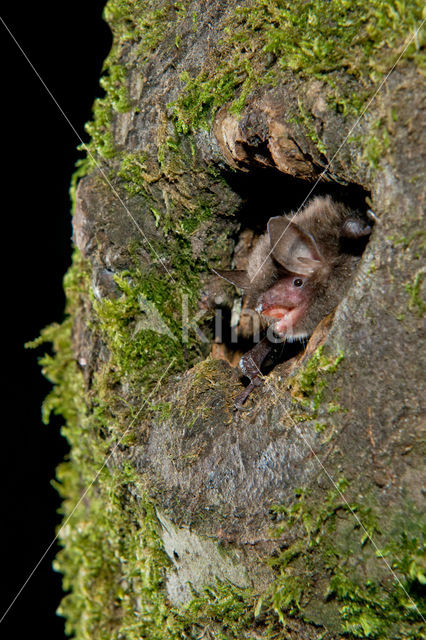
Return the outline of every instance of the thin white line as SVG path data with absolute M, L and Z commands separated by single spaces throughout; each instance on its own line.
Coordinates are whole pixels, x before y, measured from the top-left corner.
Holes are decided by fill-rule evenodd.
M 142 410 L 159 386 L 161 382 L 176 359 L 177 358 L 173 358 L 166 370 L 160 378 L 155 387 L 143 403 L 136 414 L 127 427 L 116 444 L 106 458 L 102 465 L 97 472 L 91 483 L 89 484 L 69 515 L 61 526 L 54 538 L 45 551 L 25 581 L 0 619 L 0 625 L 9 612 L 36 571 L 48 553 L 75 512 L 88 493 L 95 482 L 126 434 L 133 425 L 139 416 Z
M 346 143 L 349 137 L 353 131 L 358 125 L 373 101 L 386 82 L 390 75 L 413 40 L 416 39 L 419 32 L 426 20 L 426 18 L 422 20 L 420 25 L 409 38 L 407 43 L 401 52 L 393 65 L 386 75 L 373 95 L 368 102 L 353 126 L 352 126 L 341 144 L 317 179 L 305 198 L 293 216 L 294 217 L 298 214 L 305 204 L 310 196 L 313 192 L 320 181 L 330 167 L 333 161 Z M 270 256 L 281 239 L 291 224 L 291 220 L 289 222 L 254 275 L 249 282 L 252 282 L 262 268 L 266 261 Z
M 172 275 L 149 241 L 146 235 L 129 210 L 114 187 L 108 179 L 100 165 L 94 157 L 38 72 L 15 37 L 6 24 L 4 20 L 0 15 L 0 20 L 11 37 L 53 101 L 81 143 L 86 152 L 100 172 L 102 176 L 148 245 L 173 281 L 176 282 Z M 0 620 L 2 622 L 58 538 L 62 530 L 66 525 L 95 482 L 127 432 L 135 422 L 140 413 L 167 373 L 174 361 L 173 359 L 160 379 L 152 392 L 144 402 L 98 471 L 90 484 L 86 489 L 50 544 L 33 569 L 5 612 Z M 320 175 L 296 213 L 297 214 L 303 206 L 346 142 L 350 135 L 361 119 L 399 61 L 411 42 L 416 36 L 426 20 L 423 20 L 420 26 L 414 33 L 392 67 L 343 141 L 324 170 Z M 327 471 L 310 444 L 306 440 L 293 419 L 272 386 L 268 383 L 274 394 L 278 399 L 296 429 L 319 463 L 322 469 L 336 489 L 354 517 L 362 528 L 373 546 L 379 551 L 376 545 L 360 520 L 349 504 L 332 477 Z M 383 561 L 424 621 L 426 621 L 394 572 L 385 559 L 382 557 Z M 269 256 L 287 229 L 288 225 L 270 251 Z M 264 264 L 262 263 L 255 276 Z M 255 366 L 262 375 L 256 364 Z
M 102 176 L 144 239 L 174 283 L 176 282 L 172 275 L 149 241 L 144 232 L 114 187 L 111 183 L 100 165 L 91 153 L 87 146 L 46 84 L 9 28 L 2 17 L 0 15 L 0 20 L 14 42 L 37 77 L 68 124 L 71 128 L 96 167 L 98 168 Z M 50 544 L 45 551 L 0 619 L 0 623 L 2 622 L 42 562 L 58 538 L 61 532 L 68 522 L 99 476 L 99 475 L 120 443 L 127 432 L 132 426 L 142 410 L 165 376 L 175 360 L 173 359 L 151 393 L 141 406 L 136 415 L 130 423 L 108 456 L 90 484 L 86 489 Z
M 62 108 L 34 66 L 17 40 L 6 24 L 3 18 L 0 15 L 0 19 L 5 28 L 33 71 L 57 107 L 64 118 L 75 134 L 88 155 L 96 167 L 100 172 L 105 181 L 111 189 L 113 193 L 123 207 L 142 237 L 172 280 L 176 285 L 175 279 L 163 261 L 149 241 L 145 233 L 136 220 L 106 175 L 101 166 L 88 148 Z
M 334 479 L 327 470 L 318 456 L 299 428 L 296 422 L 291 415 L 276 392 L 273 386 L 261 373 L 259 368 L 252 358 L 250 358 L 251 362 L 258 371 L 259 374 L 278 400 L 297 432 L 311 452 L 319 464 L 322 470 L 326 475 L 357 522 L 363 530 L 375 550 L 381 554 L 380 550 L 359 518 L 348 502 L 336 483 Z M 424 622 L 426 621 L 416 604 L 408 593 L 396 574 L 384 557 L 380 555 L 381 558 L 388 569 L 416 610 Z

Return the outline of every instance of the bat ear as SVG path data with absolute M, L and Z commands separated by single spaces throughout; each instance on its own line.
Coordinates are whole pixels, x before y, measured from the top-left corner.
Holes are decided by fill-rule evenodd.
M 228 282 L 242 289 L 247 289 L 250 284 L 250 280 L 248 276 L 247 271 L 243 270 L 219 270 L 211 269 L 214 273 Z
M 346 238 L 357 239 L 371 234 L 372 230 L 372 226 L 365 221 L 361 219 L 357 218 L 347 218 L 343 224 L 341 232 L 341 236 Z
M 292 221 L 287 218 L 281 216 L 277 216 L 270 219 L 268 223 L 268 230 L 273 258 L 278 262 L 288 271 L 305 276 L 309 276 L 322 266 L 322 258 L 315 241 L 312 235 L 304 231 Z

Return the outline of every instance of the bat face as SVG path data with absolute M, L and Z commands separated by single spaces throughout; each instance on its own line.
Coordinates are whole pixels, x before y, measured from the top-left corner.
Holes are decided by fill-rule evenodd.
M 307 335 L 301 324 L 308 311 L 312 294 L 308 278 L 293 275 L 289 275 L 278 280 L 276 284 L 271 287 L 258 298 L 258 302 L 256 309 L 266 320 L 268 324 L 273 324 L 275 335 L 289 338 L 304 337 Z M 300 336 L 298 332 L 298 328 L 302 330 Z
M 356 240 L 371 233 L 371 227 L 366 221 L 329 197 L 316 197 L 300 213 L 292 217 L 281 216 L 270 218 L 266 234 L 260 237 L 249 258 L 247 271 L 215 272 L 228 281 L 243 289 L 247 298 L 248 306 L 260 314 L 264 327 L 273 325 L 274 334 L 289 341 L 309 336 L 319 322 L 335 308 L 343 295 L 360 257 L 344 251 L 342 239 Z

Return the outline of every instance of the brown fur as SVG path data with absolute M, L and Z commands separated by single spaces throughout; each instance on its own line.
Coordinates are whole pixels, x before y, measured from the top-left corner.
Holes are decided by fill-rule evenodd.
M 372 227 L 356 212 L 351 211 L 341 204 L 327 196 L 314 198 L 308 205 L 297 214 L 270 219 L 267 232 L 259 238 L 249 257 L 247 270 L 236 272 L 229 271 L 218 273 L 229 281 L 244 289 L 248 307 L 256 310 L 263 295 L 280 280 L 298 275 L 304 278 L 305 297 L 308 301 L 308 307 L 305 315 L 285 337 L 289 340 L 310 335 L 317 324 L 335 308 L 344 294 L 351 276 L 359 260 L 358 256 L 343 246 L 342 239 L 350 237 L 355 240 L 370 233 Z M 274 320 L 262 316 L 263 325 L 273 324 Z

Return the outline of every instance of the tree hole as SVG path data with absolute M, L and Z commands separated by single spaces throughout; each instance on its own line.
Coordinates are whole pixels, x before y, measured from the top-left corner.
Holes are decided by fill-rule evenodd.
M 259 239 L 266 232 L 269 219 L 276 216 L 288 215 L 304 208 L 317 196 L 329 196 L 335 201 L 344 204 L 347 209 L 366 219 L 368 207 L 369 192 L 357 184 L 344 184 L 322 181 L 317 183 L 287 176 L 272 168 L 256 168 L 248 172 L 227 172 L 223 174 L 228 183 L 241 199 L 241 205 L 236 214 L 239 224 L 238 230 L 234 237 L 234 249 L 230 269 L 246 270 L 251 253 Z M 225 359 L 233 366 L 237 366 L 242 356 L 251 350 L 257 341 L 262 338 L 262 334 L 256 334 L 253 324 L 253 310 L 247 306 L 247 296 L 243 291 L 229 285 L 231 300 L 216 307 L 212 330 L 214 337 L 212 348 L 213 357 Z M 267 373 L 277 364 L 292 359 L 305 349 L 309 335 L 289 341 L 280 341 L 273 345 L 268 356 L 262 364 L 262 373 Z M 368 235 L 358 239 L 345 238 L 341 239 L 341 250 L 357 256 L 362 254 L 368 241 Z

